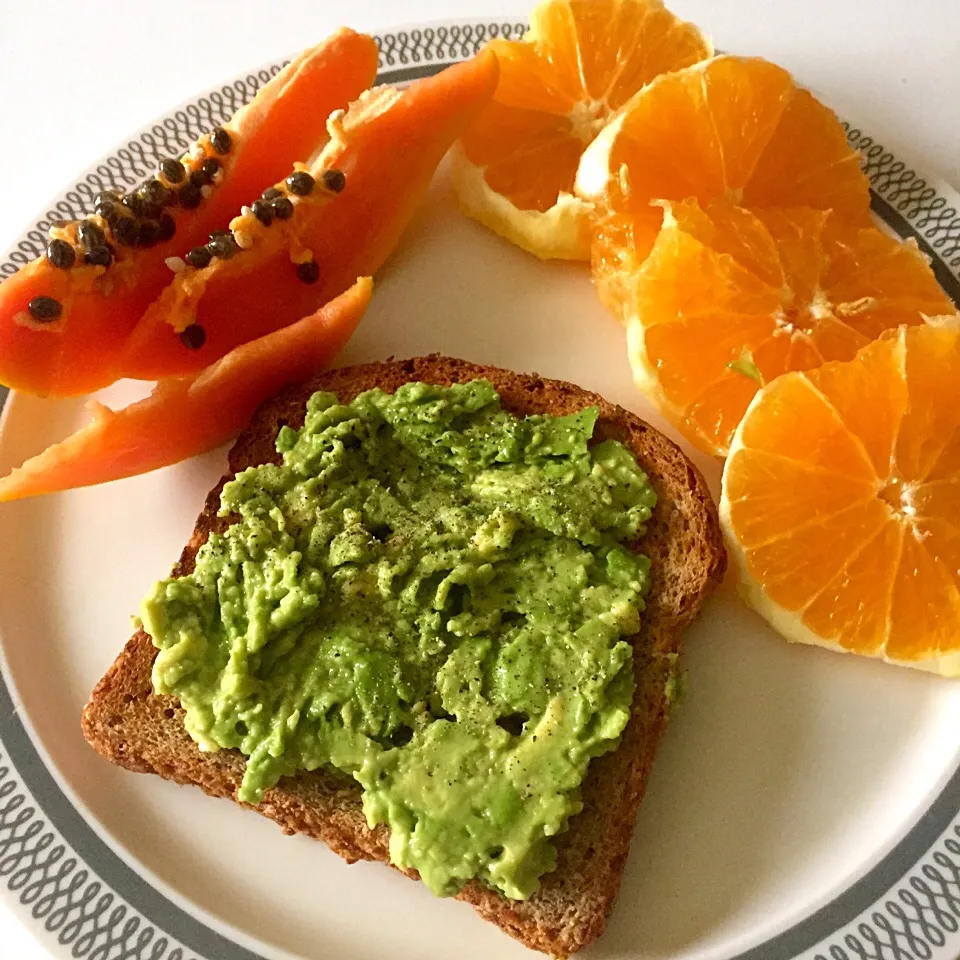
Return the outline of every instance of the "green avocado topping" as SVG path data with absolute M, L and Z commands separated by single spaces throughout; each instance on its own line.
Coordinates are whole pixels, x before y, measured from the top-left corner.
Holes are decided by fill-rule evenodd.
M 489 382 L 478 380 L 446 387 L 409 383 L 390 395 L 374 389 L 343 405 L 330 392 L 312 395 L 301 431 L 283 427 L 276 440 L 283 462 L 246 469 L 223 487 L 220 513 L 236 521 L 200 548 L 192 575 L 158 582 L 141 606 L 143 625 L 159 649 L 153 672 L 154 690 L 180 698 L 190 735 L 206 751 L 235 747 L 248 758 L 239 798 L 254 805 L 283 776 L 331 766 L 352 775 L 361 785 L 368 824 L 388 824 L 392 862 L 416 870 L 436 894 L 453 894 L 475 876 L 512 898 L 527 898 L 556 862 L 551 839 L 581 807 L 579 789 L 591 758 L 614 748 L 629 717 L 634 687 L 632 647 L 621 638 L 638 631 L 650 561 L 628 549 L 649 518 L 656 495 L 628 449 L 613 439 L 589 445 L 597 416 L 595 407 L 564 417 L 510 415 Z

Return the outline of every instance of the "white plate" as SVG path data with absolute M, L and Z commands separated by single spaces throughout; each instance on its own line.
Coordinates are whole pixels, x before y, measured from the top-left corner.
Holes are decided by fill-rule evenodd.
M 152 580 L 167 573 L 226 460 L 222 451 L 149 476 L 0 508 L 0 890 L 57 957 L 169 960 L 233 958 L 503 958 L 531 956 L 464 905 L 435 899 L 423 888 L 373 863 L 347 867 L 319 843 L 283 836 L 272 823 L 194 790 L 119 770 L 102 761 L 82 740 L 77 719 L 86 697 L 130 633 L 129 617 Z M 655 960 L 906 960 L 913 957 L 955 960 L 960 948 L 960 684 L 784 643 L 740 603 L 727 583 L 687 636 L 688 697 L 664 740 L 639 818 L 621 896 L 606 935 L 587 955 Z M 583 266 L 539 263 L 458 215 L 444 168 L 400 250 L 380 278 L 372 309 L 341 362 L 438 352 L 571 380 L 606 395 L 670 432 L 632 386 L 620 328 L 600 307 Z M 960 198 L 947 187 L 927 180 L 855 129 L 850 140 L 864 152 L 878 216 L 898 235 L 919 237 L 947 290 L 960 300 Z M 75 218 L 101 187 L 130 186 L 250 96 L 275 66 L 236 80 L 161 119 L 99 164 L 49 209 Z M 382 37 L 382 79 L 400 83 L 470 53 L 495 31 L 517 35 L 519 25 L 455 24 L 427 26 Z M 0 471 L 5 471 L 83 422 L 81 404 L 10 397 L 0 438 Z M 44 217 L 0 265 L 1 276 L 38 253 L 50 223 Z M 715 462 L 694 454 L 716 492 L 720 474 Z M 130 397 L 140 388 L 120 383 L 107 396 Z

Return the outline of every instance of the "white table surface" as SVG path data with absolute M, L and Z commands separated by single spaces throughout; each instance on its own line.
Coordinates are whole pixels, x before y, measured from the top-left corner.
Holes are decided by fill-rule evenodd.
M 0 0 L 0 250 L 5 249 L 36 216 L 41 205 L 117 142 L 179 102 L 253 66 L 286 56 L 345 22 L 354 28 L 371 30 L 430 19 L 497 16 L 522 17 L 528 5 L 513 0 L 353 0 L 341 6 L 325 0 L 286 0 L 282 3 L 248 0 L 215 0 L 172 7 L 172 22 L 164 23 L 164 4 L 144 0 L 26 3 Z M 923 171 L 960 185 L 960 2 L 952 0 L 673 0 L 671 8 L 711 33 L 717 46 L 725 51 L 763 55 L 788 67 L 844 116 L 864 126 L 880 142 L 919 163 Z M 20 960 L 50 960 L 48 955 L 13 917 L 0 894 L 0 956 Z

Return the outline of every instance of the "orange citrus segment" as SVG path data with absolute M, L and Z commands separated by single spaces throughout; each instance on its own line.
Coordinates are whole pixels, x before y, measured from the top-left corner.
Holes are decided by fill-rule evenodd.
M 817 371 L 816 388 L 863 452 L 874 475 L 885 476 L 892 470 L 891 455 L 907 403 L 907 387 L 902 375 L 902 358 L 899 351 L 891 350 L 887 342 L 878 342 L 864 347 L 858 364 L 826 364 Z
M 834 113 L 806 90 L 796 89 L 781 117 L 777 127 L 748 178 L 744 179 L 740 201 L 747 206 L 809 206 L 819 209 L 828 209 L 849 222 L 866 223 L 869 205 L 867 180 L 861 169 L 861 158 L 848 144 L 846 134 Z
M 886 513 L 882 504 L 874 500 L 859 503 L 840 513 L 819 518 L 789 535 L 750 549 L 750 571 L 778 604 L 790 610 L 802 608 L 816 597 L 824 586 L 837 577 L 877 534 L 885 523 Z
M 903 548 L 894 584 L 890 610 L 889 635 L 886 646 L 886 657 L 896 660 L 927 662 L 959 651 L 958 630 L 960 626 L 960 599 L 956 567 L 950 570 L 924 542 L 919 531 L 907 528 L 903 535 Z
M 724 470 L 720 514 L 729 547 L 738 567 L 745 599 L 789 639 L 852 652 L 949 675 L 960 675 L 960 405 L 956 401 L 960 362 L 960 317 L 912 326 L 902 326 L 861 350 L 853 360 L 828 363 L 813 371 L 785 373 L 758 392 L 736 432 Z
M 542 111 L 506 107 L 498 103 L 491 103 L 471 128 L 471 138 L 487 137 L 502 138 L 503 146 L 499 152 L 497 165 L 485 169 L 484 181 L 495 193 L 509 197 L 512 203 L 523 209 L 546 213 L 556 204 L 559 194 L 567 190 L 575 174 L 583 145 L 567 136 L 569 124 L 566 118 Z
M 892 518 L 888 518 L 872 540 L 853 556 L 808 605 L 803 618 L 809 629 L 817 635 L 831 638 L 844 649 L 856 648 L 856 652 L 871 656 L 878 656 L 887 638 L 889 603 L 902 549 L 903 527 Z M 872 595 L 878 602 L 863 604 L 864 594 Z
M 901 477 L 925 480 L 935 477 L 939 479 L 957 479 L 957 446 L 960 440 L 960 353 L 950 335 L 926 338 L 906 354 L 905 373 L 910 405 L 904 416 L 894 452 L 896 468 Z M 954 330 L 954 323 L 948 323 L 948 330 Z
M 637 93 L 586 150 L 580 162 L 575 183 L 577 195 L 596 204 L 592 257 L 594 276 L 602 299 L 617 313 L 622 306 L 623 270 L 642 262 L 654 242 L 663 217 L 655 201 L 680 201 L 691 197 L 703 204 L 719 199 L 747 207 L 809 207 L 816 210 L 831 210 L 844 222 L 869 225 L 869 184 L 836 116 L 809 93 L 798 88 L 786 70 L 761 59 L 720 56 L 662 76 Z M 634 247 L 629 259 L 618 248 L 627 231 Z
M 530 29 L 521 41 L 493 40 L 490 45 L 501 63 L 500 83 L 492 104 L 464 136 L 454 156 L 454 183 L 463 210 L 495 231 L 538 256 L 589 259 L 589 205 L 572 197 L 576 171 L 583 151 L 623 104 L 660 74 L 688 66 L 712 54 L 709 43 L 694 26 L 678 20 L 659 0 L 545 0 L 532 11 Z
M 951 313 L 955 309 L 915 245 L 891 239 L 876 229 L 842 224 L 835 215 L 807 208 L 747 210 L 720 199 L 702 208 L 692 199 L 665 205 L 666 217 L 649 256 L 622 290 L 631 362 L 637 383 L 654 397 L 665 414 L 702 450 L 723 455 L 748 404 L 761 385 L 788 371 L 816 368 L 826 361 L 849 359 L 884 331 L 903 324 L 920 324 L 925 317 Z M 884 409 L 885 398 L 876 398 L 876 410 Z M 960 370 L 941 377 L 945 384 Z

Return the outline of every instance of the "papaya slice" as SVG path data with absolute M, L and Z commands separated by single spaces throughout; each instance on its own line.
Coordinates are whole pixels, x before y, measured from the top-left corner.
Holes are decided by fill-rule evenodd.
M 299 322 L 236 348 L 209 368 L 192 377 L 169 378 L 159 382 L 149 397 L 116 412 L 91 400 L 92 420 L 71 436 L 29 460 L 0 481 L 0 503 L 134 476 L 167 466 L 212 449 L 238 435 L 261 403 L 288 384 L 308 379 L 332 359 L 347 342 L 365 312 L 372 293 L 372 280 L 362 277 L 345 293 Z
M 397 245 L 444 155 L 491 97 L 498 81 L 498 65 L 492 53 L 485 53 L 401 90 L 385 87 L 367 91 L 341 115 L 330 117 L 330 141 L 313 165 L 298 164 L 292 175 L 266 194 L 291 205 L 287 219 L 258 220 L 255 205 L 230 223 L 234 238 L 242 248 L 229 258 L 217 257 L 204 268 L 184 268 L 150 308 L 132 336 L 122 369 L 123 376 L 146 379 L 184 374 L 203 367 L 247 339 L 258 337 L 292 322 L 344 290 L 357 275 L 375 274 Z M 295 193 L 298 176 L 307 195 Z
M 129 335 L 149 305 L 173 277 L 168 260 L 207 243 L 212 231 L 226 226 L 245 200 L 284 175 L 295 161 L 313 156 L 327 142 L 326 119 L 369 87 L 375 77 L 379 55 L 373 38 L 344 29 L 299 56 L 267 83 L 226 125 L 203 136 L 184 157 L 163 159 L 155 176 L 126 196 L 108 192 L 98 195 L 95 214 L 83 222 L 64 223 L 53 229 L 46 253 L 0 285 L 0 383 L 43 396 L 80 395 L 111 383 L 118 377 L 118 361 Z

